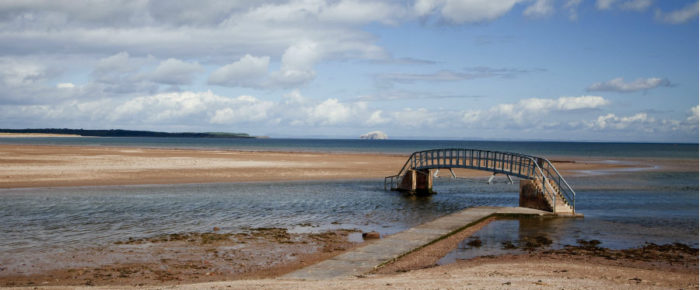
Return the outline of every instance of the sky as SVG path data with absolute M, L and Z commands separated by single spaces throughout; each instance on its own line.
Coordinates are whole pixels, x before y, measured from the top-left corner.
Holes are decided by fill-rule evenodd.
M 698 2 L 677 0 L 404 0 L 396 1 L 318 0 L 225 1 L 115 0 L 105 1 L 0 0 L 0 128 L 61 128 L 150 130 L 174 132 L 195 131 L 238 132 L 282 138 L 356 138 L 370 131 L 381 130 L 393 139 L 534 140 L 636 142 L 698 142 L 698 34 Z

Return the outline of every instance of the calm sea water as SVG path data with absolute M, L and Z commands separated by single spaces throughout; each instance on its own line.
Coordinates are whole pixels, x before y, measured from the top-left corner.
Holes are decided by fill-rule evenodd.
M 586 190 L 577 190 L 576 211 L 584 214 L 586 218 L 555 218 L 537 217 L 495 220 L 461 243 L 459 247 L 440 260 L 439 264 L 451 263 L 458 259 L 467 259 L 485 255 L 513 254 L 522 253 L 522 250 L 504 250 L 502 242 L 509 241 L 515 244 L 528 237 L 546 236 L 554 242 L 550 247 L 555 249 L 570 245 L 576 245 L 579 239 L 589 240 L 596 239 L 602 242 L 601 246 L 614 249 L 622 249 L 641 246 L 647 243 L 665 244 L 679 242 L 698 248 L 698 172 L 678 173 L 636 172 L 607 176 L 595 176 L 568 178 L 571 184 L 587 184 Z M 482 245 L 478 247 L 469 246 L 467 242 L 476 238 L 482 241 Z M 610 187 L 615 182 L 621 182 L 628 187 Z
M 467 207 L 482 205 L 511 205 L 517 201 L 516 186 L 508 184 L 485 186 L 480 182 L 441 185 L 441 194 L 425 198 L 415 198 L 394 192 L 384 192 L 382 182 L 374 180 L 346 182 L 302 182 L 168 185 L 24 189 L 0 190 L 0 252 L 5 252 L 55 246 L 68 247 L 81 247 L 87 244 L 99 245 L 133 237 L 137 238 L 169 233 L 192 232 L 209 232 L 215 225 L 225 232 L 235 232 L 257 227 L 282 227 L 297 231 L 318 231 L 333 228 L 357 228 L 367 231 L 376 230 L 388 235 Z
M 52 137 L 50 138 L 0 138 L 0 144 L 34 144 L 67 145 L 122 146 L 154 147 L 159 148 L 199 148 L 237 150 L 268 151 L 311 151 L 334 152 L 366 152 L 408 154 L 416 151 L 439 148 L 466 148 L 516 152 L 540 156 L 575 156 L 598 157 L 655 157 L 678 158 L 698 158 L 698 144 L 622 143 L 568 142 L 523 142 L 501 141 L 465 141 L 443 140 L 370 140 L 348 139 L 240 139 L 188 138 L 100 137 L 88 137 L 74 138 Z
M 355 228 L 365 231 L 375 230 L 385 234 L 392 234 L 447 214 L 473 206 L 516 206 L 518 202 L 518 184 L 507 184 L 502 176 L 495 184 L 487 185 L 488 172 L 483 178 L 465 179 L 440 178 L 435 181 L 436 196 L 417 198 L 383 190 L 383 180 L 328 182 L 293 182 L 83 187 L 12 189 L 0 189 L 0 266 L 29 253 L 47 253 L 107 245 L 128 239 L 187 232 L 207 232 L 216 226 L 224 232 L 237 232 L 256 227 L 282 227 L 298 232 L 310 232 L 336 228 Z M 684 172 L 656 172 L 639 170 L 626 172 L 591 172 L 566 179 L 577 191 L 577 211 L 586 215 L 584 219 L 537 219 L 498 221 L 490 224 L 478 234 L 486 245 L 480 249 L 461 248 L 446 257 L 446 261 L 486 254 L 500 253 L 500 240 L 516 240 L 523 235 L 544 234 L 553 239 L 556 247 L 574 243 L 578 239 L 599 239 L 605 247 L 618 248 L 634 247 L 649 242 L 660 243 L 679 242 L 698 247 L 698 171 Z M 185 139 L 182 144 L 170 139 L 144 138 L 73 138 L 11 139 L 0 139 L 2 143 L 25 142 L 35 144 L 171 147 L 298 151 L 409 152 L 414 150 L 442 147 L 468 147 L 521 152 L 546 156 L 566 155 L 614 157 L 644 156 L 697 159 L 697 145 L 679 144 L 620 144 L 598 143 L 415 141 L 228 139 Z

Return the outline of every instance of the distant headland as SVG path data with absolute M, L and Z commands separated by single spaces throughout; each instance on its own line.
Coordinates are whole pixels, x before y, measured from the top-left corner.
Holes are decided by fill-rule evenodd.
M 148 131 L 126 130 L 119 129 L 99 130 L 71 129 L 63 128 L 46 128 L 42 129 L 0 129 L 0 133 L 19 134 L 45 134 L 58 135 L 94 137 L 174 137 L 197 138 L 266 138 L 264 137 L 251 136 L 246 133 L 210 132 L 168 132 Z

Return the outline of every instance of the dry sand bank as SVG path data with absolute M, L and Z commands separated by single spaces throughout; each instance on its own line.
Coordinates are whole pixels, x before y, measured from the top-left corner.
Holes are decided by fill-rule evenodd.
M 70 186 L 103 185 L 205 183 L 216 182 L 235 182 L 312 180 L 374 179 L 396 174 L 406 160 L 408 156 L 380 154 L 352 154 L 330 153 L 232 151 L 222 150 L 168 149 L 121 147 L 60 146 L 25 145 L 0 145 L 0 188 Z M 634 168 L 644 168 L 648 170 L 697 170 L 697 160 L 682 160 L 618 159 L 623 162 L 611 162 L 601 159 L 573 157 L 555 157 L 553 162 L 565 176 L 587 174 L 593 171 L 608 170 L 612 172 Z M 468 170 L 457 170 L 457 174 L 462 177 L 489 176 L 488 172 Z

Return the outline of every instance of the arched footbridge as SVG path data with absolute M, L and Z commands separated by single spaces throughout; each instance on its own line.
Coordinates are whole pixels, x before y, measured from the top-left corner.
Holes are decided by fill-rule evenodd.
M 517 153 L 493 151 L 476 149 L 435 149 L 413 152 L 397 175 L 385 177 L 384 185 L 386 189 L 409 192 L 416 194 L 433 194 L 431 170 L 448 169 L 459 168 L 480 170 L 521 178 L 520 187 L 520 206 L 529 207 L 551 211 L 557 213 L 575 213 L 575 192 L 549 160 L 545 158 Z

